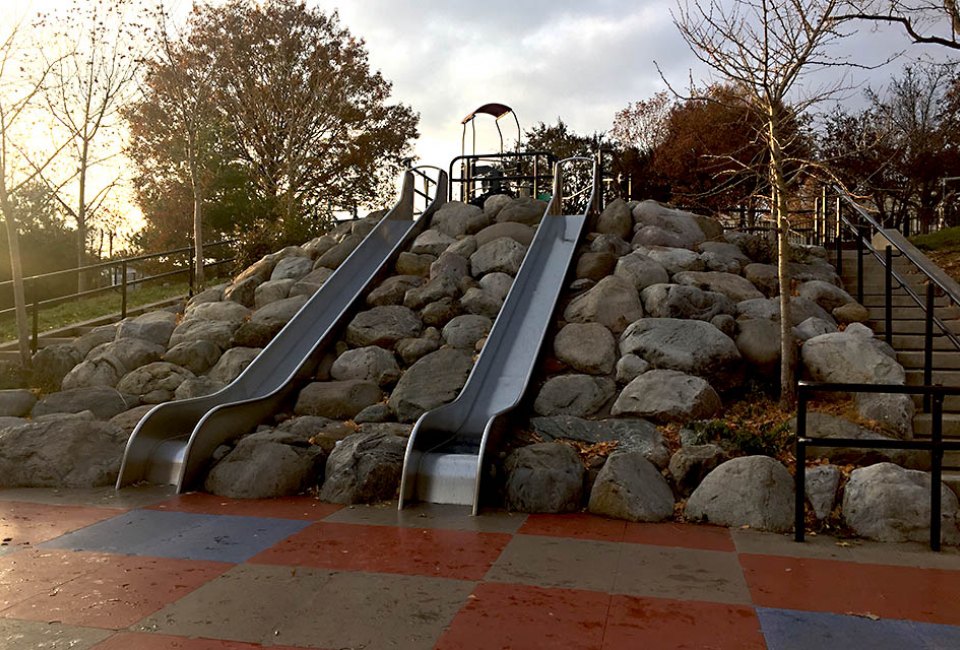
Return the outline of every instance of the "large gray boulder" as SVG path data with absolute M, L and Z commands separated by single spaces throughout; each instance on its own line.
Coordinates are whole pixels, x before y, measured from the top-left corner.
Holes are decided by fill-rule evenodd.
M 255 292 L 255 308 L 258 309 L 272 303 L 289 297 L 291 288 L 296 284 L 296 280 L 289 279 L 284 279 L 269 281 L 258 286 Z
M 657 468 L 637 451 L 617 452 L 607 458 L 595 481 L 590 495 L 589 510 L 593 514 L 636 522 L 656 522 L 665 520 L 673 515 L 674 505 L 673 492 Z
M 720 446 L 712 444 L 682 446 L 671 456 L 668 467 L 678 491 L 684 495 L 688 495 L 699 486 L 703 479 L 726 459 L 726 454 Z
M 497 213 L 501 210 L 513 200 L 513 197 L 503 194 L 494 194 L 486 198 L 483 203 L 483 213 L 492 219 L 496 217 Z
M 590 420 L 568 415 L 551 416 L 531 418 L 530 425 L 534 432 L 546 441 L 559 440 L 572 440 L 590 445 L 602 442 L 618 441 L 618 450 L 638 451 L 658 467 L 662 468 L 666 466 L 670 456 L 668 448 L 659 429 L 647 420 L 626 418 L 599 420 Z
M 882 343 L 870 337 L 851 332 L 849 328 L 842 332 L 824 334 L 807 340 L 801 349 L 801 357 L 807 371 L 815 381 L 838 383 L 877 383 L 902 385 L 905 380 L 905 371 Z
M 720 391 L 738 384 L 743 375 L 741 356 L 734 342 L 712 325 L 703 321 L 656 318 L 645 318 L 632 323 L 621 335 L 619 345 L 621 354 L 636 353 L 658 369 L 670 369 L 705 378 Z
M 615 383 L 607 377 L 597 377 L 581 374 L 572 374 L 553 377 L 543 384 L 534 403 L 534 411 L 539 415 L 545 416 L 558 415 L 570 415 L 580 417 L 590 416 L 601 410 L 615 395 Z
M 749 281 L 767 297 L 773 297 L 779 295 L 779 276 L 777 266 L 771 264 L 753 263 L 743 267 L 742 272 L 745 278 Z
M 475 278 L 493 272 L 501 272 L 512 276 L 516 275 L 521 265 L 527 250 L 525 246 L 508 237 L 502 237 L 481 245 L 470 257 L 471 273 Z
M 212 468 L 205 479 L 204 488 L 207 492 L 228 498 L 259 499 L 296 495 L 306 489 L 316 486 L 323 467 L 324 456 L 320 447 L 312 445 L 294 434 L 278 431 L 262 431 L 242 438 L 233 449 Z
M 142 339 L 161 346 L 166 346 L 176 326 L 177 317 L 173 312 L 160 310 L 146 313 L 136 317 L 124 320 L 119 324 L 116 334 L 116 339 L 131 338 Z
M 652 246 L 663 246 L 692 249 L 705 240 L 706 236 L 692 213 L 665 207 L 654 201 L 648 200 L 639 203 L 633 210 L 633 216 L 636 223 L 636 229 L 633 239 L 633 245 Z
M 172 334 L 168 344 L 171 348 L 181 343 L 202 340 L 209 341 L 215 344 L 221 349 L 229 348 L 234 334 L 240 325 L 240 322 L 214 321 L 203 319 L 186 319 L 179 324 Z
M 810 447 L 807 453 L 812 457 L 824 458 L 833 463 L 842 464 L 866 465 L 884 462 L 890 462 L 918 469 L 929 468 L 929 457 L 926 453 L 892 449 L 866 449 L 854 447 Z M 807 411 L 806 434 L 810 438 L 843 439 L 878 441 L 895 441 L 899 438 L 894 435 L 888 435 L 868 429 L 848 420 L 825 413 L 814 411 Z M 792 432 L 796 432 L 796 416 L 787 421 L 787 426 Z
M 225 352 L 207 374 L 208 378 L 226 385 L 236 379 L 257 356 L 261 352 L 261 348 L 234 347 Z
M 0 487 L 11 488 L 20 487 L 87 488 L 113 485 L 116 481 L 127 436 L 120 428 L 111 423 L 77 419 L 71 421 L 67 427 L 63 421 L 33 422 L 14 427 L 0 428 Z
M 928 473 L 905 469 L 890 463 L 882 463 L 854 470 L 844 490 L 842 510 L 845 523 L 861 537 L 887 542 L 928 541 L 930 537 L 930 511 L 931 478 Z M 958 527 L 958 498 L 946 485 L 941 485 L 941 539 L 944 543 L 953 544 L 960 542 L 960 531 Z
M 251 323 L 259 324 L 276 327 L 282 326 L 289 322 L 302 308 L 309 298 L 304 295 L 298 295 L 276 301 L 262 307 L 254 312 L 250 318 Z
M 39 400 L 32 409 L 32 416 L 36 418 L 50 414 L 92 412 L 98 419 L 107 420 L 121 412 L 140 405 L 136 396 L 123 394 L 113 388 L 100 386 L 94 386 L 67 390 L 48 394 Z
M 671 275 L 686 271 L 700 271 L 706 268 L 700 254 L 686 248 L 677 248 L 666 246 L 640 246 L 635 248 L 636 252 L 643 254 L 658 263 Z
M 721 464 L 706 477 L 688 499 L 684 513 L 689 519 L 700 520 L 719 525 L 735 527 L 748 526 L 755 529 L 782 533 L 792 529 L 794 500 L 794 485 L 792 477 L 785 467 L 775 460 L 765 456 L 748 456 L 733 459 Z
M 119 324 L 114 323 L 95 327 L 90 331 L 83 334 L 74 340 L 70 345 L 80 352 L 81 360 L 87 356 L 91 350 L 103 344 L 115 340 L 117 331 L 119 330 Z M 40 354 L 48 348 L 43 348 L 37 353 Z
M 33 356 L 30 377 L 30 385 L 48 391 L 61 389 L 63 379 L 75 366 L 83 361 L 84 355 L 72 344 L 56 344 L 42 348 Z
M 763 319 L 743 320 L 738 323 L 738 331 L 735 341 L 737 347 L 745 363 L 760 374 L 771 376 L 779 372 L 780 367 L 781 345 L 780 326 L 779 322 Z
M 162 360 L 187 369 L 196 375 L 206 372 L 218 361 L 222 353 L 221 349 L 214 342 L 203 340 L 198 341 L 190 341 L 181 343 L 171 348 L 163 355 Z
M 418 235 L 411 246 L 410 251 L 416 254 L 428 254 L 438 256 L 446 250 L 451 245 L 455 242 L 454 238 L 431 228 Z
M 681 422 L 712 417 L 721 409 L 721 400 L 714 390 L 704 379 L 673 370 L 651 370 L 637 377 L 622 390 L 611 410 L 611 414 L 615 416 L 625 415 L 646 418 L 659 422 Z
M 669 275 L 662 265 L 647 255 L 639 251 L 635 251 L 619 258 L 613 274 L 630 282 L 639 292 L 652 285 L 669 282 Z
M 406 293 L 411 289 L 421 286 L 424 282 L 424 278 L 411 275 L 396 275 L 388 278 L 381 283 L 380 286 L 369 293 L 366 298 L 366 303 L 370 306 L 398 305 L 402 304 Z
M 316 266 L 325 267 L 331 269 L 335 269 L 339 267 L 359 245 L 364 238 L 359 235 L 349 235 L 318 258 L 316 262 Z
M 484 211 L 476 206 L 461 202 L 448 202 L 435 213 L 431 222 L 431 227 L 447 236 L 454 238 L 474 233 L 489 223 L 489 218 L 484 218 Z
M 598 219 L 595 229 L 598 233 L 613 235 L 624 240 L 629 239 L 632 233 L 633 227 L 633 218 L 630 208 L 623 199 L 617 198 L 608 204 L 601 213 Z
M 480 288 L 497 299 L 502 303 L 506 298 L 512 286 L 513 278 L 507 274 L 494 272 L 484 275 L 479 281 Z
M 425 277 L 429 276 L 429 271 L 431 264 L 437 259 L 433 256 L 428 254 L 416 254 L 406 251 L 399 255 L 396 265 L 396 272 L 401 275 L 409 275 Z
M 443 348 L 420 358 L 404 373 L 390 397 L 388 404 L 400 422 L 413 422 L 426 411 L 451 401 L 459 394 L 473 366 L 473 360 L 469 353 L 449 348 Z
M 564 312 L 564 319 L 569 322 L 582 323 L 599 323 L 605 326 L 615 334 L 619 334 L 631 323 L 643 317 L 643 311 L 638 293 L 632 284 L 617 276 L 608 276 L 584 293 L 577 296 L 569 303 Z
M 222 300 L 235 302 L 247 307 L 252 308 L 255 304 L 255 292 L 257 287 L 264 281 L 256 277 L 249 277 L 242 280 L 236 278 L 224 291 Z
M 372 381 L 354 380 L 326 382 L 313 382 L 302 389 L 293 410 L 298 415 L 312 415 L 344 420 L 353 418 L 366 407 L 378 403 L 384 396 L 378 385 Z
M 547 207 L 548 203 L 529 197 L 519 197 L 502 207 L 497 213 L 495 219 L 498 223 L 507 222 L 515 222 L 533 226 L 539 223 Z
M 393 352 L 377 346 L 368 346 L 349 350 L 339 356 L 333 364 L 330 371 L 331 377 L 335 380 L 359 380 L 373 382 L 380 386 L 387 386 L 396 382 L 401 374 L 400 369 Z
M 460 294 L 460 286 L 457 280 L 447 275 L 439 275 L 431 279 L 424 285 L 408 290 L 404 298 L 403 305 L 414 310 L 421 309 L 427 305 L 446 299 L 456 299 Z
M 822 520 L 829 516 L 835 506 L 837 494 L 842 473 L 838 466 L 829 464 L 805 468 L 805 495 L 812 508 L 815 516 L 818 520 Z
M 310 273 L 313 269 L 314 263 L 310 257 L 292 256 L 283 259 L 278 262 L 271 274 L 270 281 L 287 280 L 298 280 Z
M 678 284 L 697 287 L 707 291 L 722 293 L 728 297 L 734 302 L 739 302 L 752 299 L 763 298 L 764 294 L 745 278 L 736 274 L 711 271 L 702 272 L 690 271 L 684 271 L 674 275 L 673 281 Z
M 440 276 L 445 276 L 456 283 L 460 283 L 465 277 L 469 275 L 470 267 L 468 259 L 475 249 L 465 256 L 457 253 L 448 251 L 440 254 L 430 267 L 430 279 L 432 280 Z
M 24 389 L 11 389 L 7 390 L 0 390 L 0 417 L 24 417 L 30 414 L 31 410 L 37 401 L 37 397 L 32 391 Z
M 667 318 L 690 319 L 709 321 L 721 314 L 734 314 L 737 307 L 726 295 L 711 291 L 704 291 L 696 287 L 676 284 L 667 284 L 659 283 L 647 287 L 640 293 L 646 315 L 655 318 Z
M 846 291 L 830 282 L 825 282 L 821 280 L 811 280 L 800 285 L 798 291 L 799 296 L 816 303 L 826 311 L 831 312 L 836 308 L 852 303 L 854 300 Z
M 375 307 L 357 314 L 347 327 L 346 340 L 351 345 L 359 347 L 374 345 L 386 348 L 394 346 L 400 339 L 418 337 L 423 328 L 423 324 L 415 312 L 409 308 L 399 305 L 388 305 Z
M 557 513 L 578 511 L 581 506 L 585 470 L 576 451 L 569 445 L 545 442 L 522 447 L 512 452 L 505 461 L 506 483 L 505 487 L 507 508 L 515 511 L 533 513 Z
M 567 323 L 554 338 L 554 351 L 558 359 L 579 372 L 595 375 L 607 375 L 613 372 L 617 357 L 616 341 L 608 328 L 598 323 Z
M 157 361 L 140 367 L 126 374 L 117 384 L 117 390 L 125 394 L 137 395 L 141 403 L 148 404 L 157 404 L 173 400 L 177 389 L 184 381 L 196 377 L 191 371 L 167 362 Z
M 482 229 L 476 235 L 476 241 L 478 248 L 483 246 L 497 239 L 505 237 L 512 239 L 525 247 L 530 245 L 535 234 L 534 228 L 520 223 L 512 222 L 494 223 Z
M 495 319 L 503 305 L 503 299 L 481 288 L 473 287 L 466 291 L 459 301 L 461 306 L 470 314 L 485 317 L 490 320 Z M 493 274 L 488 274 L 485 278 Z
M 373 503 L 392 499 L 396 496 L 400 482 L 407 440 L 398 436 L 382 433 L 358 433 L 343 439 L 330 454 L 326 461 L 325 479 L 319 495 L 321 500 L 341 504 Z
M 455 317 L 448 322 L 442 329 L 442 337 L 444 342 L 451 347 L 469 350 L 473 350 L 477 342 L 488 335 L 492 327 L 492 320 L 485 316 L 468 314 Z
M 333 273 L 333 271 L 322 266 L 316 266 L 316 268 L 308 274 L 299 279 L 291 286 L 287 297 L 305 296 L 309 298 L 326 282 Z M 258 309 L 262 305 L 257 305 Z

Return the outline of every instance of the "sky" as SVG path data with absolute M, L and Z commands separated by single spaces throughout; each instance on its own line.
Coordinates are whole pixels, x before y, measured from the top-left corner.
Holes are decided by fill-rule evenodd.
M 414 147 L 421 163 L 447 167 L 454 156 L 461 154 L 461 119 L 485 102 L 500 102 L 513 107 L 524 131 L 539 122 L 554 123 L 559 116 L 578 134 L 610 130 L 616 111 L 666 88 L 656 68 L 655 60 L 671 85 L 684 90 L 691 78 L 698 82 L 708 78 L 672 24 L 673 0 L 486 0 L 481 3 L 463 0 L 306 0 L 324 11 L 338 10 L 344 26 L 367 42 L 371 65 L 393 83 L 393 101 L 404 102 L 420 114 L 420 138 Z M 874 65 L 901 51 L 904 56 L 877 70 L 850 70 L 848 79 L 855 87 L 842 99 L 849 104 L 862 104 L 862 90 L 868 85 L 879 90 L 908 63 L 920 57 L 946 60 L 946 49 L 913 45 L 897 29 L 875 30 L 861 27 L 842 43 L 841 54 L 862 65 Z M 68 0 L 16 0 L 15 9 L 0 12 L 0 24 L 17 16 L 68 4 Z M 496 143 L 492 118 L 477 122 L 479 150 L 491 151 Z M 166 0 L 185 17 L 191 0 Z M 813 84 L 830 83 L 836 70 L 809 81 Z M 511 122 L 503 126 L 511 139 L 515 128 Z M 4 6 L 14 0 L 0 0 Z

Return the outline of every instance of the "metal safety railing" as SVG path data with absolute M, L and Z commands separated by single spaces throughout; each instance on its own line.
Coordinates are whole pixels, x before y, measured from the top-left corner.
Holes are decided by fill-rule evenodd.
M 911 450 L 929 452 L 931 457 L 930 536 L 930 548 L 939 552 L 941 545 L 941 521 L 942 509 L 941 496 L 943 459 L 945 451 L 960 451 L 960 440 L 943 440 L 943 404 L 945 397 L 960 395 L 960 387 L 883 385 L 879 384 L 844 384 L 800 382 L 798 388 L 797 427 L 795 454 L 795 541 L 804 542 L 805 530 L 805 469 L 809 448 L 849 448 Z M 812 396 L 817 393 L 868 393 L 920 395 L 932 403 L 932 433 L 930 439 L 918 440 L 838 438 L 819 438 L 807 434 L 807 407 Z
M 454 187 L 460 188 L 459 199 L 464 202 L 471 202 L 490 195 L 502 193 L 518 196 L 524 194 L 538 199 L 542 191 L 549 190 L 553 181 L 553 167 L 557 159 L 551 152 L 543 151 L 460 155 L 452 159 L 449 169 L 450 196 L 454 197 Z

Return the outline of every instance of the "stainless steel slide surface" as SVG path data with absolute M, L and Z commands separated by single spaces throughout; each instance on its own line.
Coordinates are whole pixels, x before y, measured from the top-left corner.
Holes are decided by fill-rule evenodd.
M 149 411 L 137 426 L 127 444 L 116 489 L 141 481 L 175 485 L 180 492 L 192 486 L 204 471 L 214 450 L 222 443 L 250 431 L 272 414 L 300 383 L 313 373 L 322 355 L 368 289 L 388 272 L 396 258 L 428 224 L 433 213 L 447 201 L 447 181 L 445 172 L 437 170 L 436 193 L 419 219 L 414 216 L 414 172 L 405 172 L 400 200 L 235 381 L 213 395 L 162 404 Z
M 452 402 L 426 413 L 419 418 L 409 438 L 404 464 L 399 507 L 411 500 L 472 506 L 475 515 L 478 508 L 480 481 L 486 445 L 497 420 L 516 407 L 526 391 L 553 313 L 586 222 L 590 207 L 581 214 L 560 215 L 562 179 L 556 178 L 553 199 L 541 223 L 479 358 L 460 395 Z M 596 196 L 595 190 L 588 203 L 592 207 Z

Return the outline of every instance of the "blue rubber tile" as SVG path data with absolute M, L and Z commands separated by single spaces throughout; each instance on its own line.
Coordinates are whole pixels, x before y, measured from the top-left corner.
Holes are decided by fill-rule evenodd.
M 893 619 L 872 620 L 864 617 L 820 612 L 762 608 L 756 609 L 769 650 L 850 650 L 854 648 L 869 648 L 873 650 L 903 650 L 907 648 L 919 650 L 955 650 L 960 647 L 960 627 Z
M 44 543 L 41 547 L 97 552 L 240 563 L 263 551 L 289 536 L 309 526 L 313 522 L 280 519 L 143 510 L 136 510 Z

